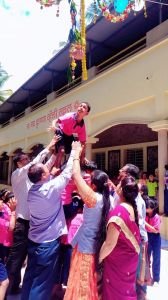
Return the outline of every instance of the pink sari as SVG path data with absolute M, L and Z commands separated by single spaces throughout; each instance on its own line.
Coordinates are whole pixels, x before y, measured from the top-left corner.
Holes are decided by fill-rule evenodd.
M 102 300 L 137 300 L 135 287 L 136 283 L 136 274 L 138 263 L 139 246 L 140 238 L 139 229 L 135 222 L 130 219 L 129 213 L 124 206 L 118 205 L 114 210 L 110 212 L 108 224 L 112 222 L 115 226 L 120 232 L 117 244 L 111 253 L 106 257 L 104 261 L 103 280 L 103 291 Z

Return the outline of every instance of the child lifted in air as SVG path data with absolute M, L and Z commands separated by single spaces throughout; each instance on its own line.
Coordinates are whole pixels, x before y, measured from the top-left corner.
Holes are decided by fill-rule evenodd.
M 58 134 L 61 138 L 58 143 L 57 141 L 56 148 L 56 152 L 57 154 L 55 166 L 60 167 L 61 162 L 64 155 L 65 154 L 69 154 L 71 150 L 71 145 L 74 140 L 79 140 L 84 147 L 83 146 L 83 151 L 82 159 L 84 159 L 84 151 L 86 139 L 86 129 L 84 119 L 85 115 L 86 117 L 90 111 L 91 108 L 88 102 L 81 102 L 77 108 L 77 112 L 73 112 L 67 113 L 59 118 L 52 121 L 52 125 L 49 128 L 50 131 L 54 131 L 57 136 Z

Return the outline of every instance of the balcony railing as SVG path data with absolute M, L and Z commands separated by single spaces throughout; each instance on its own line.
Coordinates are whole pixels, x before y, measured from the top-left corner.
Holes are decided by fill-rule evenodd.
M 107 60 L 103 62 L 99 65 L 97 67 L 97 71 L 96 73 L 97 75 L 102 72 L 112 67 L 125 59 L 126 59 L 131 56 L 138 52 L 146 47 L 146 36 L 142 38 L 128 47 L 122 50 L 116 54 L 111 57 Z

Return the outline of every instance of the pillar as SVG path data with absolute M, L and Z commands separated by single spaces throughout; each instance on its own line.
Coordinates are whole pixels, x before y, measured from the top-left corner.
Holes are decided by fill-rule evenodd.
M 159 198 L 159 211 L 161 214 L 164 213 L 164 178 L 165 170 L 164 166 L 168 163 L 168 120 L 163 120 L 155 122 L 149 124 L 148 127 L 149 127 L 153 130 L 158 132 L 158 160 L 159 180 L 159 194 L 158 192 Z
M 164 212 L 164 179 L 165 169 L 164 167 L 166 163 L 167 165 L 167 159 L 168 155 L 167 146 L 168 142 L 167 137 L 167 130 L 165 129 L 163 129 L 158 131 L 158 160 L 159 178 L 159 212 L 162 213 Z
M 99 139 L 97 138 L 92 137 L 88 137 L 86 142 L 85 155 L 88 160 L 92 160 L 92 144 L 96 143 Z

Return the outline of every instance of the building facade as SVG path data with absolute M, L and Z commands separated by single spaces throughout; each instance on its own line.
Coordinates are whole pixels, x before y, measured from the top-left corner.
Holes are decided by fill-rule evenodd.
M 10 177 L 13 167 L 12 158 L 15 153 L 21 149 L 25 152 L 32 152 L 33 147 L 37 148 L 46 145 L 52 136 L 46 131 L 52 120 L 67 112 L 76 110 L 78 103 L 82 101 L 88 101 L 91 105 L 91 111 L 86 119 L 87 133 L 88 134 L 86 151 L 88 159 L 95 159 L 99 166 L 107 170 L 114 176 L 120 167 L 127 162 L 135 163 L 139 166 L 141 170 L 153 173 L 157 166 L 159 170 L 159 209 L 162 214 L 164 210 L 164 167 L 168 162 L 168 77 L 167 73 L 168 65 L 168 23 L 166 22 L 166 30 L 164 36 L 160 35 L 156 38 L 156 28 L 146 35 L 146 47 L 134 54 L 124 59 L 113 66 L 99 70 L 99 67 L 94 67 L 89 70 L 89 80 L 80 84 L 75 88 L 57 97 L 56 93 L 52 93 L 47 96 L 46 104 L 34 109 L 30 107 L 26 109 L 24 116 L 17 119 L 10 118 L 10 124 L 0 126 L 0 151 L 1 183 L 10 184 Z M 168 237 L 168 223 L 166 217 L 164 223 L 163 235 Z

